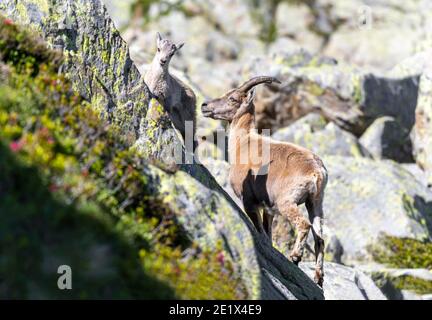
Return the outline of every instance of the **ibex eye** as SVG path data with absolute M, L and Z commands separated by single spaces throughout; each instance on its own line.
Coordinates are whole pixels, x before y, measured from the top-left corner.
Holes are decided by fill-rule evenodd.
M 157 48 L 157 52 L 160 52 L 160 48 Z

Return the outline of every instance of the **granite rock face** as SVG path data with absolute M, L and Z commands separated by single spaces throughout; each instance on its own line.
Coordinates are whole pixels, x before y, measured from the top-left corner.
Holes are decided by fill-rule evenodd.
M 323 127 L 319 127 L 320 125 L 319 121 L 325 124 L 325 121 L 323 117 L 318 116 L 317 123 L 308 124 L 308 119 L 312 120 L 310 116 L 314 116 L 314 114 L 310 114 L 287 127 L 277 130 L 272 136 L 274 139 L 297 144 L 307 148 L 319 156 L 330 155 L 335 155 L 351 157 L 369 157 L 370 155 L 367 149 L 362 146 L 354 135 L 338 127 L 333 123 L 329 123 Z
M 432 187 L 432 63 L 430 63 L 425 71 L 420 78 L 420 85 L 418 101 L 416 109 L 416 120 L 412 134 L 412 137 L 414 149 L 414 154 L 417 164 L 422 168 L 423 168 L 427 176 L 427 184 Z
M 363 147 L 367 149 L 376 159 L 391 159 L 401 163 L 408 163 L 413 162 L 412 145 L 410 138 L 410 133 L 407 129 L 402 127 L 393 117 L 381 117 L 374 121 L 367 129 L 361 137 L 359 141 Z
M 282 81 L 282 85 L 262 86 L 257 91 L 256 101 L 257 124 L 259 128 L 269 128 L 276 130 L 285 127 L 309 113 L 320 113 L 329 121 L 333 122 L 339 127 L 359 137 L 376 118 L 384 116 L 393 116 L 405 130 L 411 131 L 415 122 L 415 112 L 417 103 L 418 83 L 419 74 L 412 74 L 408 76 L 393 76 L 385 77 L 367 73 L 358 68 L 344 64 L 333 59 L 312 55 L 303 50 L 296 50 L 289 53 L 282 53 L 269 57 L 261 57 L 253 60 L 242 69 L 246 78 L 263 74 L 271 75 Z
M 376 161 L 365 158 L 353 158 L 333 156 L 325 156 L 323 160 L 328 170 L 330 177 L 324 200 L 325 223 L 339 239 L 344 249 L 342 260 L 344 262 L 370 259 L 368 247 L 376 241 L 381 233 L 402 238 L 413 238 L 430 240 L 432 233 L 432 193 L 399 164 L 391 161 Z
M 325 273 L 323 290 L 326 300 L 386 300 L 385 296 L 375 284 L 371 278 L 359 270 L 338 264 L 329 262 L 324 264 Z M 314 271 L 314 263 L 304 263 L 300 265 L 302 270 L 303 270 L 311 277 L 313 277 Z

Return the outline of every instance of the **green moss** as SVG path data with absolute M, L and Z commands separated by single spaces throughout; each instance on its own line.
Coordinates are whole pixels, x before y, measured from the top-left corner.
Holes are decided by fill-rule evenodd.
M 381 238 L 380 245 L 378 248 L 371 248 L 371 252 L 374 259 L 376 261 L 395 268 L 421 268 L 432 269 L 432 243 L 408 238 L 401 238 L 386 236 Z
M 324 94 L 325 93 L 325 89 L 318 85 L 318 84 L 314 82 L 310 82 L 307 84 L 306 91 L 307 91 L 313 95 L 316 96 L 320 96 Z
M 396 288 L 403 290 L 408 290 L 413 291 L 418 294 L 428 294 L 432 293 L 432 281 L 430 281 L 410 276 L 400 276 L 402 277 L 392 278 L 388 279 L 393 283 Z
M 353 100 L 355 103 L 360 104 L 363 102 L 363 84 L 360 77 L 356 77 L 353 82 L 354 84 L 354 89 Z

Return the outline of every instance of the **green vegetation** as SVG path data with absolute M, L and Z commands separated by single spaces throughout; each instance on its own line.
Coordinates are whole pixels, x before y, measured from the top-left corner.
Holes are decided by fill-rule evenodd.
M 401 289 L 413 291 L 418 294 L 430 294 L 432 291 L 432 281 L 430 281 L 410 276 L 401 276 L 403 277 L 391 278 L 390 280 L 394 285 L 396 288 Z
M 390 267 L 397 268 L 423 268 L 432 270 L 432 243 L 413 239 L 387 236 L 382 237 L 381 246 L 376 248 L 372 248 L 371 251 L 374 260 Z M 391 282 L 396 288 L 414 291 L 419 294 L 432 293 L 432 281 L 430 281 L 410 276 L 392 277 L 386 276 L 387 280 Z
M 432 269 L 432 242 L 425 242 L 408 238 L 400 238 L 388 236 L 382 237 L 381 247 L 372 249 L 372 255 L 375 261 L 396 268 L 421 268 Z
M 98 116 L 97 109 L 74 92 L 68 80 L 58 71 L 62 61 L 62 54 L 48 49 L 42 40 L 17 26 L 11 21 L 0 16 L 0 252 L 0 298 L 191 298 L 224 299 L 247 298 L 243 285 L 234 273 L 229 257 L 224 256 L 222 248 L 212 251 L 204 250 L 188 239 L 176 221 L 176 216 L 153 194 L 150 179 L 145 173 L 154 169 L 135 153 L 114 129 Z M 62 264 L 71 265 L 73 272 L 73 291 L 61 291 L 57 289 L 57 267 Z

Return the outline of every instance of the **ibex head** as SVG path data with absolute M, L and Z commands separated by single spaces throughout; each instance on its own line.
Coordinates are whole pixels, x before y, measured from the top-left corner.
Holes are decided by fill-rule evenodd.
M 203 115 L 214 119 L 225 120 L 230 122 L 236 117 L 238 117 L 250 110 L 250 106 L 252 105 L 254 96 L 254 87 L 265 82 L 269 84 L 274 82 L 279 83 L 281 82 L 274 77 L 260 76 L 259 77 L 255 77 L 247 81 L 237 88 L 230 91 L 221 97 L 210 101 L 204 102 L 201 107 Z
M 167 67 L 169 64 L 171 59 L 177 51 L 181 49 L 183 47 L 184 43 L 182 43 L 178 45 L 175 44 L 171 41 L 167 39 L 163 39 L 160 33 L 158 31 L 157 36 L 157 50 L 156 55 L 155 57 L 162 67 Z

